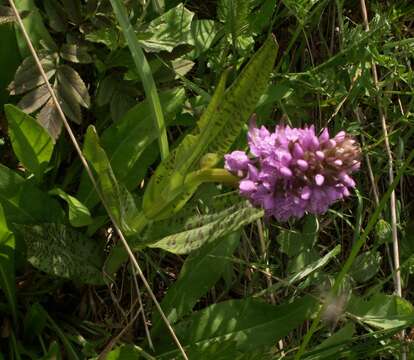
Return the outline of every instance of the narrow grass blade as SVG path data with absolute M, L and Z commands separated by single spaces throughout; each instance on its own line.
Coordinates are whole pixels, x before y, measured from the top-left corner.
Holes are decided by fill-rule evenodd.
M 142 49 L 138 42 L 135 32 L 128 18 L 127 12 L 124 6 L 120 0 L 110 0 L 112 6 L 115 14 L 126 40 L 135 64 L 142 81 L 146 95 L 149 100 L 158 132 L 158 136 L 161 156 L 162 160 L 168 156 L 169 148 L 164 118 L 157 91 L 156 85 L 152 76 L 151 69 Z

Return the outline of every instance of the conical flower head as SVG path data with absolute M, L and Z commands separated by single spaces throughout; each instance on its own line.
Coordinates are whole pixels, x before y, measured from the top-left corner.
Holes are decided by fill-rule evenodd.
M 360 168 L 360 149 L 357 141 L 343 131 L 331 138 L 327 128 L 323 129 L 319 136 L 315 132 L 314 127 L 294 128 L 287 126 L 277 126 L 273 134 L 264 127 L 258 128 L 252 123 L 248 135 L 248 140 L 251 156 L 239 150 L 225 156 L 225 168 L 240 177 L 239 190 L 241 195 L 249 199 L 253 205 L 263 208 L 268 216 L 272 216 L 281 221 L 285 221 L 291 218 L 300 218 L 306 213 L 321 214 L 327 211 L 331 204 L 348 196 L 356 184 L 350 175 Z

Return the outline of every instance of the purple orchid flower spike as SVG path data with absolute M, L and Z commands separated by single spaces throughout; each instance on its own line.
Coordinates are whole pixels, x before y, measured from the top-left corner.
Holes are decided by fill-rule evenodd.
M 230 154 L 225 155 L 225 168 L 240 177 L 239 188 L 240 194 L 250 200 L 253 205 L 264 209 L 267 216 L 272 216 L 281 221 L 286 221 L 291 218 L 302 218 L 305 213 L 320 214 L 325 213 L 333 203 L 350 195 L 350 190 L 354 188 L 356 184 L 350 175 L 360 168 L 360 148 L 357 142 L 343 130 L 331 139 L 328 129 L 324 128 L 318 136 L 313 125 L 300 128 L 293 128 L 283 125 L 278 125 L 273 133 L 264 127 L 257 128 L 254 117 L 251 119 L 248 140 L 251 156 L 241 151 L 235 151 Z

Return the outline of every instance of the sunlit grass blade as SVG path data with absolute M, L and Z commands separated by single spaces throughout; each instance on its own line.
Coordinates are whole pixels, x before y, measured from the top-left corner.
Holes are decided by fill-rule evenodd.
M 138 41 L 134 30 L 128 18 L 127 12 L 121 1 L 117 0 L 110 0 L 112 6 L 117 19 L 120 25 L 137 69 L 142 81 L 147 98 L 148 97 L 158 132 L 158 136 L 161 158 L 164 159 L 168 156 L 169 148 L 164 118 L 157 90 L 151 71 L 151 69 L 143 51 Z

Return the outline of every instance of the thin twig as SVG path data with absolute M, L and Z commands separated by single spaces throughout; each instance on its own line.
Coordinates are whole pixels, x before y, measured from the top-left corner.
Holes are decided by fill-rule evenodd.
M 389 179 L 389 183 L 392 183 L 394 179 L 393 160 L 392 150 L 390 145 L 386 119 L 385 114 L 382 108 L 380 95 L 379 94 L 379 84 L 376 64 L 372 61 L 372 69 L 373 79 L 377 92 L 377 97 L 378 109 L 380 117 L 388 160 Z M 397 225 L 396 198 L 395 191 L 393 191 L 390 198 L 391 222 L 394 257 L 394 261 L 396 272 L 396 291 L 397 295 L 402 296 L 401 279 L 399 259 L 399 251 L 398 240 Z M 363 19 L 366 31 L 369 32 L 369 25 L 366 5 L 364 0 L 360 0 L 361 4 Z
M 144 312 L 142 307 L 140 304 L 140 307 L 133 317 L 123 328 L 118 335 L 117 335 L 112 339 L 109 342 L 98 356 L 98 360 L 103 360 L 107 357 L 106 356 L 112 349 L 116 344 L 118 341 L 126 332 L 132 325 L 138 317 L 138 316 L 140 312 Z M 132 310 L 135 306 L 135 303 L 132 307 Z
M 142 311 L 142 318 L 147 339 L 148 339 L 148 344 L 150 348 L 153 352 L 155 351 L 154 347 L 148 326 L 145 314 L 145 311 Z M 141 293 L 136 276 L 136 272 L 134 268 L 135 267 L 132 267 L 133 275 L 133 279 L 137 294 L 138 299 L 140 306 L 143 310 L 144 308 Z
M 401 274 L 400 269 L 399 246 L 398 241 L 397 222 L 396 199 L 395 191 L 391 191 L 390 200 L 391 226 L 392 235 L 393 249 L 395 272 L 395 291 L 398 296 L 402 298 Z M 383 131 L 386 151 L 388 159 L 388 173 L 389 183 L 392 184 L 394 180 L 393 156 L 389 140 L 386 117 L 381 103 L 380 90 L 377 69 L 375 62 L 372 60 L 372 73 L 374 85 L 376 89 L 376 96 L 379 114 Z M 360 0 L 361 8 L 365 30 L 367 32 L 369 32 L 369 25 L 367 9 L 365 0 Z M 406 354 L 403 348 L 402 359 L 406 359 Z M 403 340 L 406 334 L 402 330 L 401 335 Z
M 122 243 L 126 250 L 131 261 L 142 281 L 155 305 L 167 327 L 173 339 L 185 360 L 189 360 L 170 323 L 162 309 L 151 288 L 123 234 L 111 212 L 97 184 L 97 182 L 87 161 L 82 152 L 79 144 L 65 116 L 54 91 L 50 84 L 36 51 L 33 45 L 13 0 L 8 0 L 15 14 L 17 21 L 26 41 L 30 51 L 43 78 L 55 105 L 58 113 L 69 135 L 71 141 L 76 150 L 87 173 L 112 223 Z

